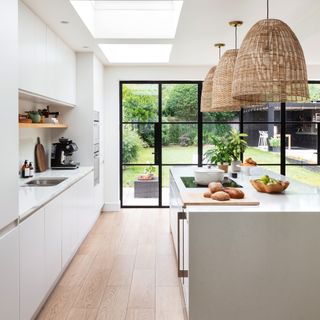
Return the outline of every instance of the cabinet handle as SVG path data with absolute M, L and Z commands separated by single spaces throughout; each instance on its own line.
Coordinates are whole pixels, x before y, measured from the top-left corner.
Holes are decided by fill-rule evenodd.
M 178 262 L 177 260 L 178 268 L 178 277 L 180 278 L 184 278 L 188 277 L 188 271 L 180 268 L 181 259 L 180 252 L 180 236 L 181 232 L 180 227 L 180 222 L 184 220 L 186 220 L 186 213 L 182 211 L 177 213 L 177 237 L 178 243 L 177 247 L 178 255 Z M 184 247 L 184 241 L 182 241 L 183 249 Z

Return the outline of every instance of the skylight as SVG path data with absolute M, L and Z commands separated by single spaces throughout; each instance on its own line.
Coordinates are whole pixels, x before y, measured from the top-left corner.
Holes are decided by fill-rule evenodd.
M 72 5 L 95 39 L 96 38 L 123 39 L 174 39 L 183 3 L 183 1 L 145 1 L 137 1 L 133 0 L 129 1 L 97 1 L 75 0 L 70 0 Z
M 172 47 L 172 44 L 99 44 L 99 46 L 103 52 L 110 63 L 165 63 L 169 62 L 170 55 Z

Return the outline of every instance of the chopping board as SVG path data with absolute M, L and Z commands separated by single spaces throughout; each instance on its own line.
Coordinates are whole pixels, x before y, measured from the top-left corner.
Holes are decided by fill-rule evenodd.
M 189 205 L 206 205 L 227 206 L 256 206 L 260 204 L 260 202 L 252 198 L 248 197 L 246 197 L 242 199 L 231 199 L 227 201 L 221 201 L 213 200 L 209 198 L 205 198 L 202 193 L 190 192 L 186 192 L 181 194 L 182 200 L 184 206 Z
M 37 141 L 37 143 L 35 147 L 35 154 L 36 166 L 37 172 L 42 172 L 47 170 L 48 169 L 45 152 L 43 145 L 40 143 L 40 139 L 38 136 Z

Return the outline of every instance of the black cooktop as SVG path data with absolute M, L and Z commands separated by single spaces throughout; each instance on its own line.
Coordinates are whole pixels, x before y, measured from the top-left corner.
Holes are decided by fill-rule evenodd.
M 194 177 L 181 177 L 181 179 L 183 182 L 186 188 L 203 188 L 208 186 L 206 185 L 200 185 L 195 182 Z M 222 183 L 223 187 L 227 187 L 242 188 L 242 186 L 240 185 L 235 181 L 227 177 L 224 177 L 224 180 L 220 183 Z

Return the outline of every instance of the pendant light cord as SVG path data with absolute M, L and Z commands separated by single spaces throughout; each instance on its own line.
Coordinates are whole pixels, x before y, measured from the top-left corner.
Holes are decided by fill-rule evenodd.
M 269 0 L 267 0 L 267 21 L 269 18 Z

